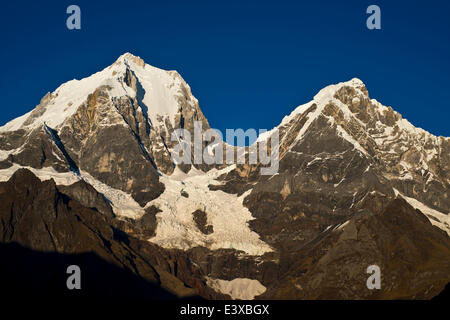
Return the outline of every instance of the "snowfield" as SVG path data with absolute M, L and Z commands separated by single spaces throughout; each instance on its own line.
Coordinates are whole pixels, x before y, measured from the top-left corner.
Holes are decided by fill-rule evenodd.
M 260 255 L 272 251 L 271 247 L 260 239 L 258 234 L 250 230 L 247 222 L 253 219 L 252 215 L 242 202 L 250 191 L 240 196 L 219 191 L 210 191 L 208 185 L 218 183 L 214 179 L 224 173 L 233 170 L 234 165 L 221 170 L 212 170 L 207 173 L 200 173 L 196 170 L 192 170 L 186 175 L 177 170 L 172 176 L 164 176 L 159 180 L 165 184 L 166 189 L 160 197 L 148 203 L 146 207 L 153 205 L 163 211 L 157 214 L 157 223 L 156 235 L 150 241 L 164 248 L 175 248 L 185 250 L 198 246 L 206 247 L 212 250 L 219 249 L 234 249 L 243 251 L 249 255 Z M 199 231 L 194 221 L 192 213 L 198 209 L 207 212 L 207 224 L 213 225 L 213 233 L 206 235 Z M 181 191 L 188 192 L 189 198 L 181 196 Z
M 244 278 L 237 278 L 230 281 L 206 277 L 207 285 L 216 291 L 225 294 L 229 295 L 235 300 L 253 300 L 255 296 L 261 295 L 266 291 L 266 287 L 265 287 L 257 280 L 250 279 Z
M 206 174 L 193 168 L 187 175 L 183 173 L 178 169 L 170 176 L 162 176 L 160 181 L 164 183 L 166 189 L 160 197 L 148 203 L 146 207 L 154 205 L 163 211 L 157 214 L 157 223 L 156 236 L 148 240 L 165 248 L 175 248 L 185 250 L 198 246 L 206 247 L 212 250 L 221 249 L 234 249 L 242 251 L 248 255 L 262 255 L 267 252 L 273 251 L 271 247 L 260 239 L 258 234 L 249 229 L 248 222 L 254 218 L 249 211 L 242 203 L 250 191 L 240 196 L 219 191 L 210 191 L 208 185 L 217 183 L 215 178 L 235 168 L 231 166 L 221 170 L 212 170 Z M 72 172 L 58 172 L 50 167 L 39 169 L 20 166 L 15 164 L 8 169 L 0 170 L 0 181 L 7 181 L 19 168 L 25 168 L 31 171 L 42 181 L 53 179 L 57 185 L 70 185 L 80 180 L 86 181 L 109 200 L 114 212 L 117 216 L 138 219 L 145 213 L 145 209 L 134 200 L 131 195 L 102 183 L 83 170 L 78 175 Z M 197 227 L 193 219 L 193 212 L 199 209 L 207 212 L 207 223 L 213 226 L 214 233 L 207 235 L 203 234 Z M 189 194 L 188 198 L 181 196 L 181 190 Z

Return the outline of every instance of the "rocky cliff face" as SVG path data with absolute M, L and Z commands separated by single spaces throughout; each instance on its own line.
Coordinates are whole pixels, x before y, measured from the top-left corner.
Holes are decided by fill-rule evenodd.
M 33 249 L 68 254 L 76 254 L 91 250 L 104 259 L 180 296 L 199 295 L 206 298 L 325 299 L 427 299 L 437 295 L 449 281 L 450 253 L 450 187 L 450 139 L 436 136 L 415 127 L 393 110 L 370 98 L 367 88 L 358 78 L 324 88 L 308 103 L 300 106 L 282 120 L 279 126 L 258 139 L 268 141 L 276 129 L 279 134 L 279 171 L 271 176 L 260 175 L 261 165 L 175 165 L 170 158 L 176 143 L 169 138 L 175 129 L 184 128 L 193 133 L 195 121 L 201 121 L 205 131 L 209 126 L 188 86 L 178 73 L 153 68 L 131 54 L 125 54 L 109 67 L 85 79 L 70 81 L 44 97 L 34 110 L 0 128 L 0 176 L 1 218 L 0 239 L 5 243 L 15 242 Z M 377 264 L 383 273 L 381 290 L 368 290 L 366 267 Z

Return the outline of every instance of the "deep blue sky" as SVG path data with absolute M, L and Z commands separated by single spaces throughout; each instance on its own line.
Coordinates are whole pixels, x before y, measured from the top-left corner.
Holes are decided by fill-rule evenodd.
M 381 1 L 377 0 L 343 1 L 261 1 L 133 1 L 20 1 L 2 0 L 0 6 L 1 111 L 0 125 L 32 109 L 46 92 L 55 90 L 60 84 L 74 78 L 80 79 L 108 66 L 121 54 L 128 51 L 143 58 L 149 64 L 165 69 L 176 69 L 190 85 L 211 125 L 222 130 L 226 128 L 272 128 L 295 107 L 308 101 L 324 86 L 357 77 L 364 81 L 372 98 L 391 106 L 414 124 L 437 135 L 450 136 L 449 88 L 450 84 L 450 1 Z M 66 29 L 66 7 L 75 3 L 81 7 L 82 29 L 77 32 Z M 365 10 L 371 3 L 381 6 L 382 30 L 367 30 Z

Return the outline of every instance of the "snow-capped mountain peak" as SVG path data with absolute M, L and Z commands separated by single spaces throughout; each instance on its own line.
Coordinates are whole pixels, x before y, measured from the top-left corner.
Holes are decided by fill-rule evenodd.
M 63 84 L 54 91 L 45 95 L 33 110 L 0 128 L 0 168 L 13 168 L 15 164 L 41 169 L 50 166 L 59 171 L 87 171 L 100 181 L 114 188 L 133 195 L 138 202 L 142 204 L 154 198 L 162 192 L 162 186 L 158 181 L 157 176 L 162 173 L 171 174 L 176 167 L 171 158 L 171 151 L 175 143 L 171 139 L 172 130 L 181 128 L 192 129 L 194 121 L 202 121 L 205 130 L 209 126 L 187 84 L 176 71 L 167 71 L 148 65 L 140 58 L 129 53 L 125 53 L 109 66 L 90 76 L 80 80 L 74 79 Z
M 136 56 L 129 52 L 125 52 L 125 53 L 121 55 L 117 58 L 116 63 L 121 62 L 132 62 L 142 67 L 146 66 L 145 65 L 145 63 L 143 59 L 142 59 L 138 56 Z
M 415 198 L 434 208 L 447 213 L 450 207 L 449 197 L 450 173 L 448 169 L 450 162 L 450 138 L 438 137 L 413 125 L 392 108 L 381 103 L 370 97 L 367 88 L 361 80 L 355 78 L 348 81 L 328 86 L 319 91 L 310 102 L 300 105 L 289 115 L 285 117 L 277 127 L 259 137 L 258 141 L 269 138 L 277 129 L 280 136 L 280 158 L 290 158 L 301 154 L 319 158 L 331 153 L 341 144 L 340 150 L 352 149 L 367 161 L 374 161 L 372 168 L 376 166 L 386 179 L 390 180 L 402 193 Z
M 61 126 L 66 119 L 70 118 L 87 99 L 89 95 L 94 93 L 99 87 L 106 87 L 111 100 L 123 97 L 137 98 L 139 107 L 146 109 L 150 123 L 155 124 L 166 118 L 174 125 L 175 117 L 180 108 L 180 98 L 186 100 L 190 107 L 194 109 L 198 101 L 193 97 L 187 84 L 176 71 L 167 71 L 148 65 L 142 59 L 127 52 L 119 57 L 113 64 L 90 76 L 80 80 L 74 79 L 63 84 L 54 91 L 45 95 L 35 109 L 1 127 L 0 131 L 12 131 L 20 129 L 33 129 L 42 126 L 45 122 L 49 127 L 56 128 Z M 130 77 L 134 78 L 132 87 L 127 82 L 131 81 Z

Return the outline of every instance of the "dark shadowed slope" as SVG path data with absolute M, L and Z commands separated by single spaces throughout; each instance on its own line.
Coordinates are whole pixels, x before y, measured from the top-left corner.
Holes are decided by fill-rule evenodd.
M 0 183 L 0 282 L 4 291 L 9 297 L 18 296 L 30 296 L 36 298 L 74 296 L 103 298 L 112 297 L 151 299 L 174 299 L 178 296 L 192 296 L 196 293 L 191 289 L 184 287 L 181 281 L 166 272 L 162 278 L 152 265 L 129 245 L 130 241 L 129 237 L 114 227 L 111 218 L 93 209 L 87 208 L 59 191 L 52 179 L 42 182 L 26 169 L 19 169 L 9 181 Z M 69 291 L 66 286 L 67 267 L 74 264 L 81 268 L 82 278 L 82 289 Z M 163 260 L 157 251 L 153 255 L 154 260 Z M 164 287 L 170 286 L 175 292 L 170 294 Z

